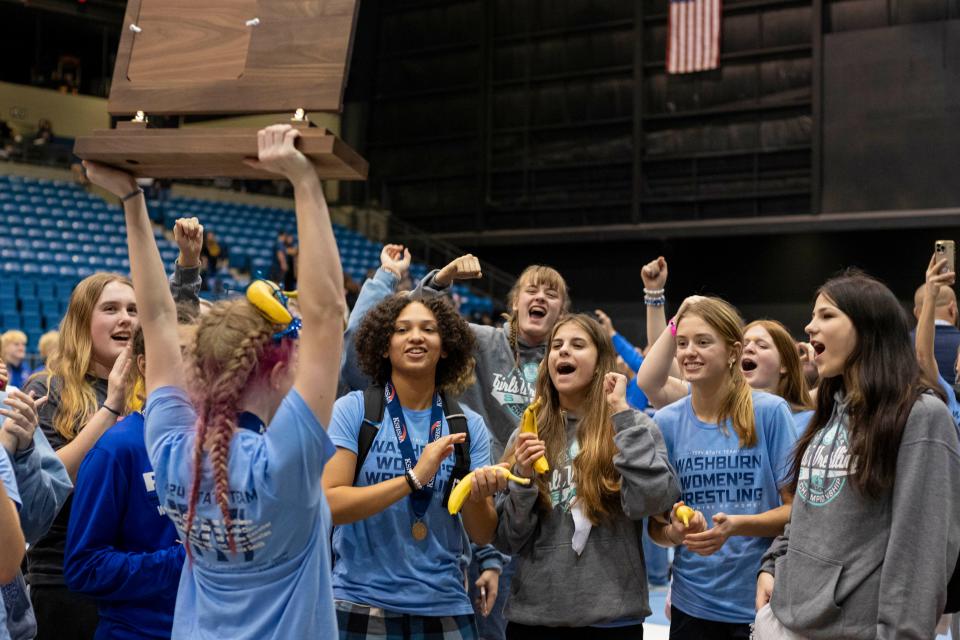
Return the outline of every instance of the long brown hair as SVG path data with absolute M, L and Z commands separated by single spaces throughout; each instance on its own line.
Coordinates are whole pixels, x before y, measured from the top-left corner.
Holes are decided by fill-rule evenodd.
M 739 447 L 744 448 L 751 448 L 757 443 L 755 424 L 755 419 L 751 389 L 743 376 L 739 363 L 743 342 L 743 320 L 736 308 L 720 298 L 706 297 L 688 305 L 680 316 L 675 319 L 678 326 L 684 316 L 698 316 L 713 329 L 728 348 L 735 352 L 736 359 L 728 369 L 729 375 L 729 383 L 726 396 L 721 404 L 716 423 L 723 429 L 725 421 L 729 419 L 739 440 Z
M 293 339 L 285 338 L 278 343 L 272 336 L 283 327 L 270 323 L 245 297 L 215 303 L 209 312 L 201 317 L 193 344 L 192 363 L 194 380 L 204 382 L 194 386 L 193 399 L 198 415 L 196 440 L 193 462 L 193 476 L 184 535 L 188 556 L 191 548 L 190 535 L 194 522 L 202 477 L 203 461 L 206 453 L 212 468 L 215 486 L 214 494 L 222 516 L 230 550 L 236 552 L 228 501 L 229 490 L 228 461 L 230 444 L 237 427 L 238 414 L 244 393 L 254 381 L 265 379 L 278 362 L 289 362 L 295 348 Z
M 61 383 L 60 404 L 53 421 L 54 429 L 68 442 L 74 439 L 83 425 L 92 418 L 98 409 L 97 397 L 94 390 L 87 380 L 91 365 L 93 345 L 91 333 L 91 324 L 93 313 L 104 289 L 112 282 L 119 282 L 133 288 L 132 282 L 122 275 L 113 273 L 97 273 L 84 279 L 73 289 L 65 315 L 60 326 L 57 345 L 47 363 L 48 386 L 55 380 Z
M 561 318 L 551 331 L 547 354 L 539 366 L 536 396 L 543 401 L 537 415 L 538 437 L 546 443 L 546 458 L 553 469 L 559 467 L 566 457 L 569 444 L 566 434 L 566 416 L 560 405 L 560 398 L 550 376 L 548 362 L 554 336 L 561 327 L 569 323 L 575 324 L 585 331 L 597 349 L 597 363 L 583 405 L 576 435 L 579 445 L 579 452 L 572 462 L 577 498 L 591 522 L 598 524 L 621 512 L 620 499 L 621 478 L 613 463 L 613 457 L 618 452 L 613 439 L 614 433 L 604 387 L 605 374 L 616 369 L 616 354 L 610 339 L 597 321 L 582 313 Z M 552 508 L 548 477 L 539 476 L 535 479 L 539 490 L 539 505 L 546 510 Z M 504 454 L 504 460 L 515 462 L 515 442 Z
M 760 326 L 769 333 L 780 358 L 781 367 L 786 370 L 779 377 L 776 394 L 785 399 L 793 410 L 809 410 L 815 407 L 806 385 L 796 343 L 785 326 L 776 320 L 762 319 L 751 322 L 744 328 L 744 335 L 754 326 Z
M 904 310 L 892 292 L 883 284 L 862 272 L 851 270 L 826 282 L 818 291 L 851 320 L 856 334 L 856 343 L 844 366 L 842 375 L 821 379 L 818 389 L 815 413 L 806 432 L 797 443 L 792 464 L 792 490 L 796 489 L 804 454 L 820 430 L 828 424 L 835 409 L 837 392 L 843 393 L 848 403 L 851 480 L 862 494 L 875 498 L 892 489 L 896 476 L 896 465 L 903 431 L 910 413 L 920 394 L 936 387 L 922 378 L 910 334 L 910 323 Z
M 509 342 L 518 367 L 519 365 L 519 345 L 518 341 L 519 331 L 517 313 L 514 309 L 522 289 L 531 285 L 536 286 L 545 285 L 558 291 L 562 301 L 560 317 L 567 315 L 570 305 L 569 291 L 565 280 L 561 274 L 554 268 L 542 265 L 530 265 L 518 277 L 507 296 L 507 307 L 510 312 L 501 314 L 509 326 Z

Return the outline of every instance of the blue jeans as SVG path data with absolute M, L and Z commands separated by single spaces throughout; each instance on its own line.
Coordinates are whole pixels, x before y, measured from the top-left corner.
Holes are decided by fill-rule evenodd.
M 646 564 L 647 578 L 648 583 L 657 586 L 665 586 L 669 584 L 669 574 L 668 549 L 658 546 L 650 539 L 647 527 L 647 519 L 645 519 L 643 524 L 642 545 Z
M 475 583 L 479 576 L 479 569 L 476 561 L 471 562 L 469 569 L 469 595 L 475 609 L 475 617 L 481 640 L 505 640 L 507 622 L 503 614 L 505 604 L 509 595 L 511 581 L 516 569 L 516 560 L 512 559 L 508 564 L 504 566 L 499 581 L 497 598 L 488 616 L 483 616 L 482 612 L 476 606 L 479 596 Z

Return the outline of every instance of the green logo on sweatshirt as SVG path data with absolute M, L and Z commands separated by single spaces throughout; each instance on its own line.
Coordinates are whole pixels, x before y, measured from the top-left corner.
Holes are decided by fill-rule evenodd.
M 517 418 L 522 417 L 523 412 L 533 399 L 535 393 L 538 364 L 534 362 L 525 363 L 521 368 L 515 368 L 506 375 L 493 373 L 493 386 L 491 393 L 501 405 L 508 409 Z
M 835 424 L 822 430 L 809 445 L 803 456 L 798 482 L 797 493 L 802 500 L 812 506 L 825 506 L 834 500 L 841 492 L 851 471 L 849 444 L 847 430 L 840 424 Z
M 566 458 L 556 467 L 551 470 L 550 484 L 549 484 L 551 500 L 554 509 L 558 509 L 564 514 L 569 512 L 576 495 L 576 486 L 573 475 L 572 461 L 579 452 L 579 444 L 575 437 L 569 445 Z

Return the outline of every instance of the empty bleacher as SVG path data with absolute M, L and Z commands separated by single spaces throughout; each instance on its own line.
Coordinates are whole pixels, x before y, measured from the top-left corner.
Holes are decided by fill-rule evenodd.
M 74 286 L 80 279 L 99 271 L 129 272 L 123 210 L 69 182 L 0 175 L 0 272 L 0 323 L 2 329 L 17 328 L 28 334 L 28 349 L 35 350 L 40 334 L 58 326 Z M 149 204 L 154 219 L 169 231 L 178 217 L 197 216 L 207 229 L 213 230 L 229 250 L 230 266 L 246 274 L 268 272 L 279 230 L 295 230 L 294 211 L 289 209 L 179 197 Z M 370 269 L 378 266 L 381 245 L 344 226 L 333 225 L 345 273 L 361 283 Z M 492 312 L 492 301 L 460 285 L 454 286 L 464 313 Z M 164 262 L 171 267 L 177 255 L 177 246 L 158 228 L 156 238 Z M 241 290 L 248 283 L 248 275 L 238 280 L 231 276 L 221 282 L 228 292 Z M 428 272 L 427 265 L 413 264 L 410 271 L 415 282 Z

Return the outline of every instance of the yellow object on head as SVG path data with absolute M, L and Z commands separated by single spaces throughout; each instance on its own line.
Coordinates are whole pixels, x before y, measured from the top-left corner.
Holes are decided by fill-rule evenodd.
M 293 320 L 293 316 L 285 305 L 284 294 L 275 283 L 265 280 L 255 280 L 248 287 L 246 291 L 246 297 L 270 322 L 280 325 L 287 325 Z

